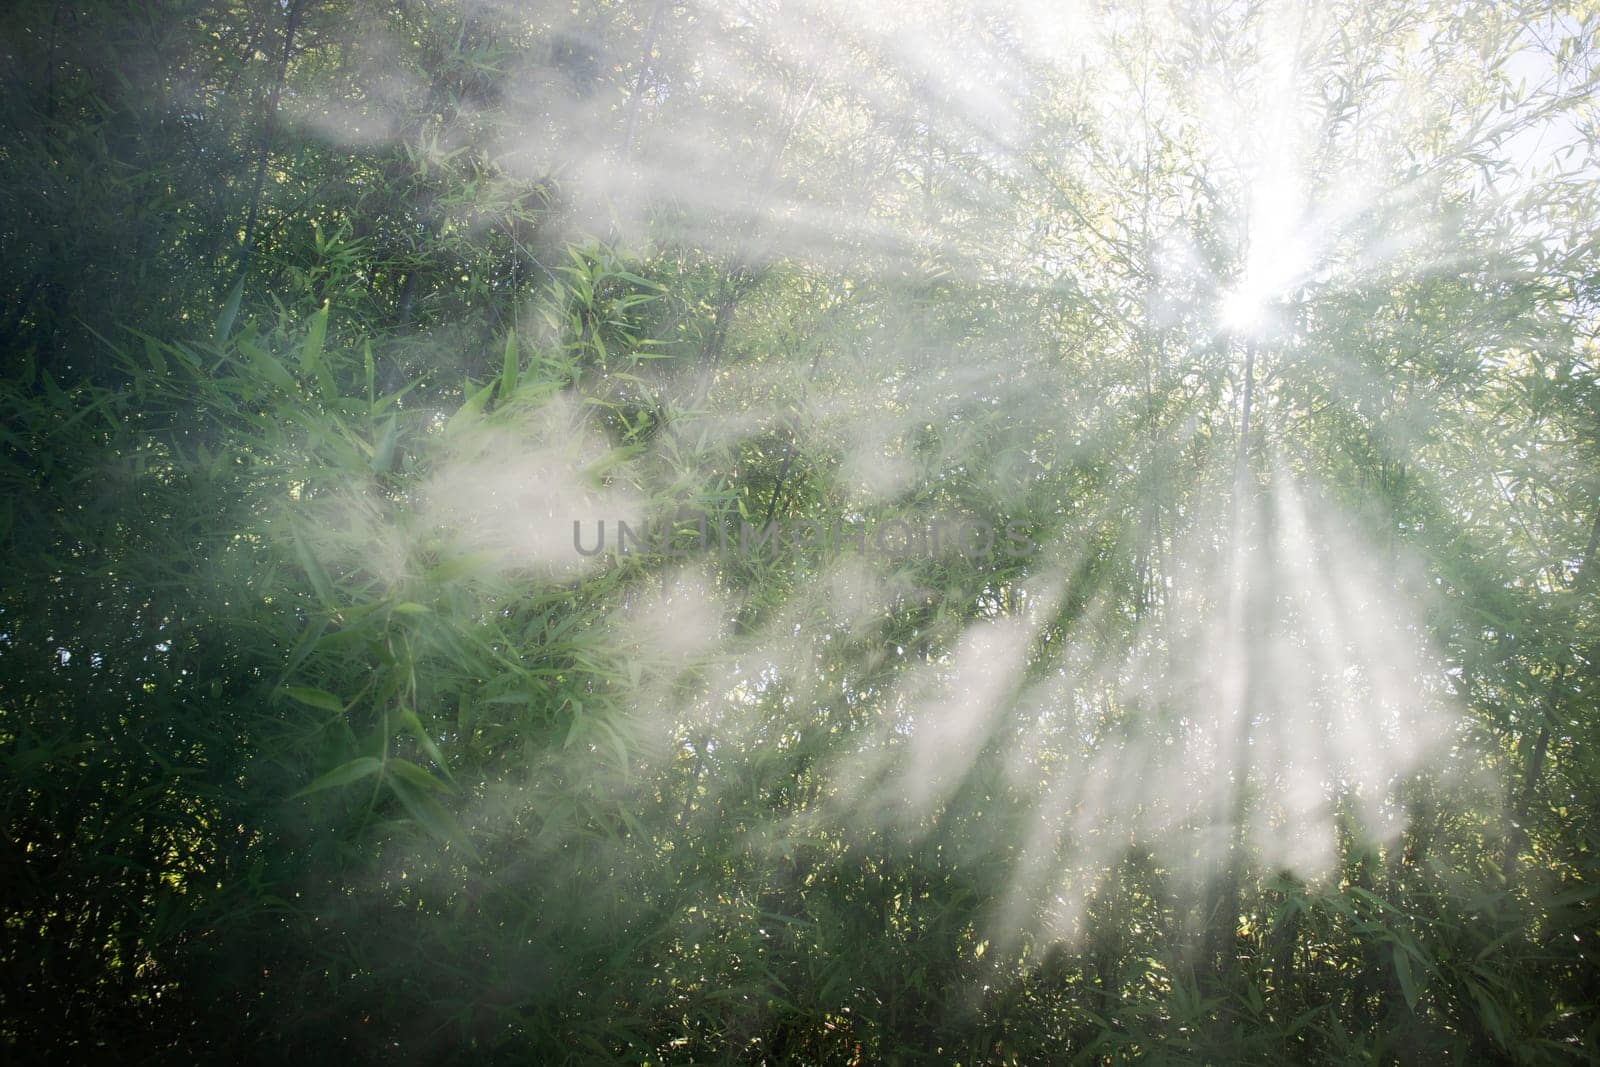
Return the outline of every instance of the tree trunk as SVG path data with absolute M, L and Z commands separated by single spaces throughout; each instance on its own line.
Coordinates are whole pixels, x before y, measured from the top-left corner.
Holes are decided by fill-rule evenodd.
M 248 269 L 265 177 L 277 126 L 280 100 L 302 8 L 303 0 L 288 0 L 282 50 L 275 79 L 265 106 L 256 168 L 252 184 L 250 200 L 235 273 L 237 280 L 243 280 Z

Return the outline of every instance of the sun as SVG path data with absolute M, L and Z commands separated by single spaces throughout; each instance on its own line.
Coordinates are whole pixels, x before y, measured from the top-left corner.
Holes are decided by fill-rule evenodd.
M 1247 335 L 1256 335 L 1266 326 L 1268 315 L 1268 299 L 1258 286 L 1243 281 L 1224 293 L 1219 304 L 1219 323 L 1226 330 L 1234 334 Z

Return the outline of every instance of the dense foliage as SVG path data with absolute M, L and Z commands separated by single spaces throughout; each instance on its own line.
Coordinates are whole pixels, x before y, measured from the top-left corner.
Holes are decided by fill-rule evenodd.
M 828 1062 L 1575 1062 L 1600 1058 L 1600 430 L 1596 8 L 1577 3 L 1200 0 L 1176 4 L 790 3 L 785 0 L 157 0 L 136 4 L 19 0 L 0 14 L 0 374 L 0 765 L 4 766 L 0 1036 L 15 1061 Z M 618 520 L 669 534 L 643 551 L 577 551 Z M 938 530 L 989 530 L 996 543 L 931 541 Z

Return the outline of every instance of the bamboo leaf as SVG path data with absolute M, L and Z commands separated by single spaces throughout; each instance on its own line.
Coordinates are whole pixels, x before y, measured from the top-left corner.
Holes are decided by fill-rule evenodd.
M 386 784 L 412 817 L 425 831 L 438 840 L 453 844 L 475 860 L 480 858 L 457 820 L 430 795 L 431 790 L 419 787 L 407 777 L 396 775 L 388 778 Z
M 224 343 L 230 338 L 241 304 L 245 278 L 241 276 L 231 288 L 216 322 L 214 332 L 214 342 L 220 345 Z
M 301 348 L 300 357 L 300 368 L 303 374 L 315 375 L 321 367 L 331 305 L 325 301 L 321 308 L 312 316 L 307 334 Z
M 517 390 L 520 365 L 516 333 L 514 329 L 508 332 L 503 357 L 503 364 L 498 395 L 503 399 L 511 397 Z
M 363 756 L 349 761 L 318 777 L 311 783 L 292 795 L 297 798 L 356 782 L 379 772 L 384 765 L 377 759 L 369 756 Z
M 297 686 L 284 686 L 283 692 L 295 700 L 313 707 L 336 712 L 343 712 L 344 704 L 337 696 L 317 688 Z

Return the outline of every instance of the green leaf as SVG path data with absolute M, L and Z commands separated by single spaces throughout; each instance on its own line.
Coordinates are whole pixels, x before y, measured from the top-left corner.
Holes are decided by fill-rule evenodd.
M 478 855 L 455 818 L 430 795 L 399 775 L 387 779 L 390 790 L 397 798 L 420 826 L 436 839 L 449 842 L 458 846 L 472 858 L 477 859 Z
M 385 426 L 374 449 L 372 463 L 375 472 L 384 473 L 392 469 L 394 460 L 397 436 L 397 418 L 392 414 L 386 422 Z
M 355 782 L 379 772 L 384 765 L 377 759 L 370 756 L 363 756 L 349 761 L 327 772 L 296 793 L 293 797 L 300 797 Z
M 448 792 L 449 788 L 446 783 L 429 774 L 426 770 L 416 764 L 402 758 L 391 758 L 388 762 L 386 768 L 389 773 L 397 774 L 408 782 L 423 789 L 438 792 Z
M 214 340 L 219 345 L 227 341 L 231 334 L 241 305 L 244 282 L 242 275 L 230 291 L 215 325 Z
M 278 684 L 282 686 L 285 680 L 293 674 L 310 654 L 327 629 L 330 620 L 323 618 L 308 623 L 290 656 Z
M 294 378 L 278 360 L 266 351 L 242 339 L 239 343 L 239 348 L 250 360 L 252 368 L 260 378 L 288 393 L 295 393 L 298 387 Z
M 313 315 L 300 355 L 300 365 L 302 372 L 309 374 L 314 373 L 320 365 L 324 347 L 330 309 L 329 303 L 325 301 L 321 309 Z
M 407 709 L 401 712 L 401 722 L 412 734 L 427 755 L 453 785 L 454 781 L 443 754 L 414 711 Z
M 563 745 L 563 749 L 570 749 L 577 739 L 581 728 L 584 724 L 582 701 L 572 700 L 572 720 Z
M 500 382 L 499 396 L 503 399 L 513 395 L 517 389 L 519 373 L 519 354 L 515 329 L 508 331 L 504 353 L 502 374 Z
M 318 597 L 329 611 L 336 610 L 337 605 L 332 584 L 328 575 L 307 545 L 303 534 L 297 529 L 294 538 L 294 549 L 298 560 L 307 574 Z
M 425 573 L 426 580 L 437 583 L 447 583 L 463 577 L 475 575 L 492 565 L 495 559 L 493 554 L 485 552 L 479 552 L 455 556 L 445 560 Z
M 169 371 L 159 344 L 155 339 L 145 335 L 141 335 L 145 356 L 151 368 L 158 376 L 165 377 Z
M 484 703 L 491 705 L 527 705 L 532 704 L 541 699 L 541 695 L 530 690 L 518 690 L 496 695 L 485 700 Z
M 461 406 L 447 421 L 444 431 L 447 435 L 458 432 L 469 424 L 477 414 L 483 410 L 491 393 L 497 384 L 494 380 L 486 385 L 469 393 Z
M 665 287 L 636 274 L 626 271 L 619 271 L 615 274 L 621 278 L 634 284 L 660 292 L 665 292 Z
M 1408 953 L 1403 947 L 1397 944 L 1394 948 L 1393 953 L 1395 970 L 1407 1007 L 1414 1011 L 1418 996 L 1418 989 L 1415 977 L 1412 971 Z
M 319 688 L 296 686 L 285 686 L 282 691 L 293 699 L 310 706 L 335 712 L 343 712 L 344 704 L 337 696 Z

